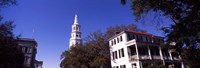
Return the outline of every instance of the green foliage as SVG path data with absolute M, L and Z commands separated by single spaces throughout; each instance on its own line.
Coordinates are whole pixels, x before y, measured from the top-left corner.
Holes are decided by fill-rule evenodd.
M 15 26 L 13 25 L 13 21 L 10 21 L 2 22 L 3 17 L 1 15 L 0 17 L 0 68 L 24 68 L 24 64 L 23 66 L 24 60 L 24 56 L 20 49 L 19 49 L 18 45 L 16 41 L 17 37 L 14 36 L 13 32 L 12 32 Z M 4 8 L 11 5 L 15 5 L 16 4 L 16 0 L 0 0 L 0 11 Z
M 19 49 L 16 41 L 16 37 L 13 35 L 12 31 L 14 27 L 12 24 L 12 22 L 8 21 L 10 22 L 7 22 L 0 24 L 0 61 L 1 59 L 0 64 L 0 68 L 23 68 L 24 58 L 24 57 L 23 53 Z
M 199 46 L 200 40 L 200 4 L 200 0 L 131 0 L 132 4 L 131 9 L 132 7 L 133 12 L 136 17 L 136 21 L 137 20 L 141 19 L 143 15 L 154 12 L 160 14 L 158 15 L 164 16 L 170 19 L 174 24 L 169 27 L 165 28 L 167 27 L 162 28 L 162 29 L 166 34 L 167 43 L 169 44 L 171 42 L 176 42 L 176 49 L 181 55 L 181 56 L 186 63 L 192 68 L 196 66 L 197 68 L 200 64 L 200 63 L 195 63 L 199 61 L 200 61 L 198 57 L 194 57 L 190 54 L 184 51 L 188 51 L 187 49 L 195 50 L 199 50 L 200 44 Z M 200 55 L 200 53 L 195 51 L 196 53 L 192 54 L 195 55 Z M 120 0 L 125 2 L 127 0 Z M 191 56 L 190 58 L 184 56 Z M 192 60 L 195 59 L 197 60 Z M 156 21 L 155 23 L 157 23 Z
M 10 6 L 11 5 L 15 5 L 16 4 L 16 0 L 0 0 L 0 7 Z
M 200 49 L 194 49 L 197 47 L 191 47 L 193 48 L 185 49 L 184 48 L 182 55 L 182 59 L 184 59 L 185 63 L 188 64 L 189 67 L 192 68 L 200 67 L 199 60 L 200 60 L 199 56 L 200 58 Z M 191 63 L 192 63 L 192 64 L 191 65 Z
M 70 50 L 63 52 L 62 57 L 64 58 L 62 62 L 61 61 L 61 66 L 71 65 L 78 66 L 83 66 L 89 68 L 93 67 L 98 68 L 102 66 L 107 66 L 105 65 L 110 64 L 109 52 L 109 48 L 104 41 L 103 36 L 99 33 L 101 32 L 95 32 L 89 35 L 88 36 L 88 41 L 83 45 L 76 45 L 75 47 L 71 47 Z

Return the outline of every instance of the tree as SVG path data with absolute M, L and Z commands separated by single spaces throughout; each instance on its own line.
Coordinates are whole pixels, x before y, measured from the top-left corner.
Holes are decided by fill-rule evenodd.
M 105 42 L 104 38 L 102 34 L 103 33 L 98 32 L 94 32 L 94 33 L 89 34 L 87 38 L 87 42 L 83 45 L 76 45 L 75 47 L 71 47 L 70 50 L 63 52 L 62 57 L 64 58 L 62 62 L 61 63 L 61 68 L 62 66 L 67 67 L 72 67 L 70 68 L 76 67 L 81 68 L 79 67 L 94 68 L 103 68 L 107 66 L 109 66 L 110 63 L 109 46 L 107 46 L 107 42 Z
M 0 0 L 0 10 L 4 8 L 5 7 L 7 7 L 11 5 L 16 5 L 16 0 Z
M 13 26 L 11 21 L 10 21 L 0 24 L 0 61 L 1 59 L 0 64 L 0 68 L 23 68 L 24 58 L 24 56 L 22 52 L 21 51 L 20 49 L 19 51 L 18 45 L 16 41 L 16 37 L 13 35 L 12 31 L 14 27 L 15 26 Z
M 141 19 L 143 15 L 154 12 L 159 14 L 162 16 L 168 17 L 174 24 L 169 27 L 163 27 L 162 29 L 166 34 L 167 43 L 175 42 L 176 44 L 176 49 L 181 55 L 181 56 L 187 65 L 188 64 L 191 68 L 198 67 L 200 66 L 200 63 L 195 63 L 199 61 L 200 61 L 198 57 L 199 57 L 200 53 L 198 52 L 200 48 L 198 47 L 200 47 L 199 43 L 200 43 L 200 6 L 200 0 L 131 0 L 132 4 L 131 9 L 132 7 L 133 12 L 136 17 L 136 21 L 137 20 Z M 193 54 L 185 53 L 189 50 L 187 49 L 195 50 L 193 51 L 197 50 L 196 53 L 191 53 Z M 122 5 L 126 4 L 126 1 L 128 0 L 121 0 Z M 194 57 L 190 55 L 195 55 L 195 57 Z M 191 56 L 189 57 L 184 57 L 186 56 Z M 192 60 L 192 59 L 196 59 L 197 60 Z
M 23 53 L 19 49 L 18 45 L 16 41 L 17 37 L 15 37 L 12 31 L 13 30 L 15 26 L 13 25 L 13 21 L 10 21 L 2 22 L 3 17 L 1 15 L 0 18 L 0 68 L 24 68 L 23 65 L 24 61 L 24 57 Z M 5 7 L 7 7 L 11 5 L 15 5 L 16 4 L 16 0 L 0 0 L 0 11 Z
M 61 58 L 63 58 L 61 63 L 60 66 L 66 68 L 72 68 L 78 66 L 78 68 L 82 67 L 83 68 L 109 68 L 111 67 L 110 60 L 110 52 L 109 44 L 107 40 L 107 39 L 112 37 L 116 32 L 120 32 L 124 30 L 130 30 L 141 31 L 145 32 L 144 30 L 138 29 L 137 28 L 134 24 L 129 24 L 131 25 L 115 25 L 113 28 L 112 26 L 107 28 L 107 31 L 104 33 L 103 33 L 100 31 L 98 31 L 88 34 L 85 40 L 86 42 L 82 45 L 76 45 L 76 46 L 71 48 L 67 51 L 63 52 L 63 55 L 62 53 Z

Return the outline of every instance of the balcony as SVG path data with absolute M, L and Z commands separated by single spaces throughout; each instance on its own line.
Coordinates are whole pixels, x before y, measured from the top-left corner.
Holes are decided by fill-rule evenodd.
M 130 61 L 136 61 L 137 59 L 137 55 L 133 55 L 129 57 Z

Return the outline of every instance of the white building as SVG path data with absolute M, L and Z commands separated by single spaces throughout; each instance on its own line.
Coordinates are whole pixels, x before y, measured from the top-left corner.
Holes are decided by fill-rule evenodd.
M 109 39 L 109 43 L 111 56 L 111 64 L 112 68 L 145 68 L 150 65 L 152 65 L 153 62 L 159 61 L 163 62 L 164 65 L 170 68 L 171 67 L 182 68 L 184 67 L 182 62 L 180 58 L 176 52 L 171 52 L 170 50 L 166 49 L 165 49 L 158 45 L 165 43 L 163 37 L 156 36 L 151 34 L 139 32 L 127 30 L 119 33 Z
M 70 42 L 70 47 L 74 46 L 72 45 L 82 44 L 81 34 L 80 27 L 81 27 L 78 22 L 78 17 L 76 13 L 75 16 L 74 22 L 72 26 L 72 30 L 70 40 L 69 44 Z
M 42 65 L 43 65 L 43 61 L 38 61 L 36 59 L 34 63 L 36 64 L 34 64 L 35 68 L 43 68 Z

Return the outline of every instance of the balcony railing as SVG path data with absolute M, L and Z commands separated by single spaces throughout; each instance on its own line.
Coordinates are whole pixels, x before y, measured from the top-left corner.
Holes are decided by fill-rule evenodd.
M 148 55 L 140 55 L 139 58 L 142 59 L 150 59 L 150 56 Z
M 151 57 L 154 59 L 161 59 L 161 57 L 159 56 L 155 56 L 155 55 Z
M 172 57 L 174 61 L 175 60 L 180 60 L 180 58 L 176 57 Z
M 137 55 L 134 55 L 130 56 L 130 61 L 134 61 L 137 60 Z
M 168 57 L 164 56 L 163 59 L 166 60 L 170 60 L 170 59 L 169 55 Z

